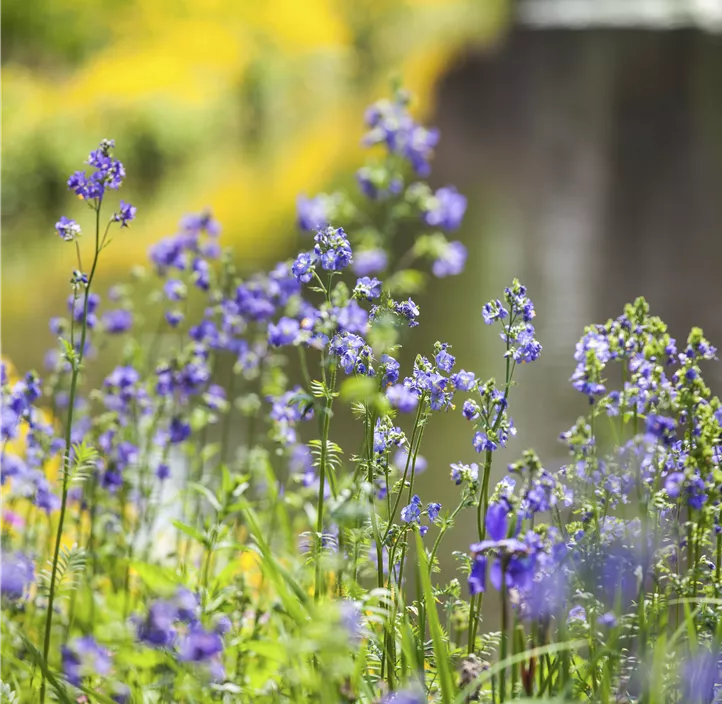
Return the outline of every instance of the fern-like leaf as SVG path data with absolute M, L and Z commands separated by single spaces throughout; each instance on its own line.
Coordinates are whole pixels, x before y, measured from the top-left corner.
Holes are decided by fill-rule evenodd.
M 89 479 L 97 465 L 99 453 L 91 446 L 83 442 L 74 444 L 72 447 L 71 461 L 68 469 L 68 481 L 77 483 L 81 483 Z M 61 477 L 64 470 L 65 468 L 61 468 Z
M 62 545 L 59 554 L 56 576 L 55 591 L 57 597 L 66 595 L 77 589 L 80 577 L 86 570 L 86 551 L 75 544 L 70 548 Z M 48 559 L 47 568 L 40 571 L 37 582 L 39 591 L 43 596 L 49 596 L 52 573 L 52 561 Z

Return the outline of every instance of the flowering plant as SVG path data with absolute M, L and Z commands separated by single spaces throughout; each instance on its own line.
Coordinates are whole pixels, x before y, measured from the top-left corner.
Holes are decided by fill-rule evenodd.
M 573 385 L 588 401 L 588 412 L 561 436 L 571 459 L 555 472 L 528 450 L 493 487 L 494 457 L 517 433 L 510 414 L 516 370 L 543 354 L 533 324 L 536 311 L 525 287 L 516 280 L 498 298 L 479 307 L 484 322 L 499 329 L 505 374 L 501 383 L 457 367 L 451 343 L 438 342 L 404 371 L 397 355 L 424 317 L 412 297 L 427 278 L 460 274 L 467 258 L 463 244 L 447 239 L 463 220 L 467 200 L 451 186 L 433 191 L 425 181 L 439 134 L 412 119 L 405 92 L 368 109 L 366 144 L 376 152 L 357 175 L 363 202 L 341 193 L 298 199 L 298 226 L 310 236 L 296 257 L 265 272 L 242 277 L 230 251 L 220 248 L 220 225 L 209 212 L 183 217 L 177 234 L 150 247 L 151 273 L 134 270 L 134 284 L 152 287 L 146 308 L 134 311 L 129 286 L 114 286 L 105 305 L 93 286 L 103 252 L 136 217 L 136 208 L 122 200 L 110 217 L 105 208 L 126 177 L 111 140 L 104 140 L 67 184 L 88 207 L 94 226 L 91 267 L 83 267 L 81 224 L 63 215 L 55 226 L 60 239 L 76 246 L 66 315 L 49 324 L 59 344 L 46 355 L 47 377 L 2 368 L 2 698 L 9 701 L 112 702 L 502 702 L 515 699 L 705 703 L 719 701 L 722 641 L 721 406 L 703 380 L 702 367 L 716 352 L 697 328 L 680 348 L 641 298 L 618 318 L 586 329 L 574 355 Z M 443 412 L 470 424 L 467 450 L 480 456 L 469 465 L 450 455 L 450 482 L 459 490 L 456 506 L 444 506 L 417 491 L 425 429 Z M 437 557 L 446 537 L 463 511 L 472 514 L 474 529 L 456 554 L 462 579 L 442 574 Z M 356 444 L 344 450 L 334 438 L 334 418 L 348 406 L 356 420 Z M 137 323 L 148 315 L 157 317 L 156 331 L 148 340 Z M 617 363 L 622 383 L 612 390 L 606 369 Z M 91 389 L 90 366 L 106 370 L 102 383 Z

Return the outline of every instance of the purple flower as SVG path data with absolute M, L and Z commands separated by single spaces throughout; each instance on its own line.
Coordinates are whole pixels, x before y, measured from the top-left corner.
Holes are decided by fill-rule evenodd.
M 436 354 L 435 360 L 438 368 L 447 373 L 450 373 L 455 363 L 455 357 L 448 353 L 448 344 L 443 344 L 440 351 Z
M 412 497 L 411 503 L 402 508 L 400 515 L 402 521 L 406 523 L 419 523 L 422 504 L 417 494 Z
M 319 229 L 314 239 L 315 240 L 314 253 L 320 262 L 323 269 L 327 271 L 341 271 L 349 265 L 352 259 L 352 251 L 346 235 L 342 228 L 334 228 L 330 226 L 324 229 Z
M 487 559 L 484 555 L 477 555 L 473 561 L 471 571 L 468 578 L 468 584 L 470 595 L 473 596 L 486 591 L 486 581 Z
M 420 313 L 419 307 L 409 297 L 408 301 L 396 302 L 394 305 L 395 312 L 408 321 L 409 327 L 414 327 L 419 325 L 416 319 Z
M 408 160 L 417 174 L 427 176 L 430 172 L 429 160 L 438 141 L 438 131 L 434 129 L 427 129 L 417 124 L 408 113 L 406 100 L 398 96 L 394 101 L 384 100 L 379 101 L 366 110 L 365 121 L 370 130 L 364 137 L 363 142 L 367 147 L 376 144 L 384 144 L 389 152 L 399 154 Z
M 175 310 L 169 310 L 171 311 L 166 311 L 164 315 L 165 319 L 171 327 L 175 327 L 183 321 L 185 316 L 182 312 Z
M 68 681 L 72 684 L 78 686 L 84 677 L 100 676 L 107 675 L 111 668 L 111 659 L 108 651 L 100 647 L 91 636 L 76 638 L 66 646 L 62 646 L 62 653 L 63 671 Z
M 64 216 L 62 216 L 59 221 L 55 224 L 55 228 L 58 235 L 65 241 L 72 241 L 81 235 L 81 228 L 75 221 Z
M 370 301 L 380 297 L 382 285 L 380 281 L 376 278 L 369 278 L 367 275 L 358 279 L 355 287 L 353 293 L 355 297 L 362 298 Z
M 383 697 L 379 704 L 427 704 L 427 700 L 426 696 L 416 690 L 406 689 L 389 693 Z
M 617 620 L 616 615 L 612 612 L 607 612 L 597 617 L 597 623 L 603 627 L 612 628 L 617 625 Z
M 439 503 L 433 502 L 428 504 L 427 511 L 428 517 L 431 522 L 436 522 L 438 516 L 441 509 L 441 504 Z
M 12 554 L 2 553 L 2 568 L 0 572 L 0 593 L 5 597 L 11 600 L 16 600 L 21 599 L 25 595 L 30 584 L 34 582 L 35 577 L 33 563 L 31 559 L 22 553 L 18 552 Z
M 277 324 L 269 323 L 268 330 L 268 340 L 271 345 L 275 347 L 279 347 L 293 344 L 298 340 L 300 331 L 300 325 L 298 321 L 292 318 L 286 317 L 282 317 Z
M 498 447 L 497 443 L 490 439 L 486 432 L 479 431 L 475 433 L 473 440 L 473 445 L 477 452 L 488 451 L 495 451 Z
M 660 415 L 650 414 L 646 420 L 646 432 L 649 438 L 659 440 L 664 445 L 668 447 L 674 442 L 675 436 L 676 423 L 674 419 Z
M 170 477 L 170 468 L 168 464 L 162 463 L 156 468 L 156 476 L 160 481 L 164 481 Z
M 465 481 L 472 483 L 478 482 L 479 466 L 475 463 L 468 465 L 457 463 L 450 464 L 451 470 L 451 477 L 457 486 L 458 485 Z
M 352 267 L 355 274 L 359 276 L 363 276 L 381 272 L 386 269 L 388 260 L 387 254 L 381 249 L 371 249 L 367 250 L 362 250 L 355 252 Z
M 178 617 L 178 611 L 176 605 L 169 601 L 159 600 L 152 603 L 145 620 L 138 622 L 137 636 L 140 641 L 155 647 L 168 647 L 172 645 L 176 636 L 175 622 Z
M 397 384 L 388 388 L 386 392 L 386 396 L 393 407 L 404 413 L 408 413 L 414 410 L 418 403 L 418 393 L 401 384 Z
M 199 258 L 193 260 L 192 268 L 193 276 L 192 276 L 194 284 L 200 289 L 204 291 L 208 291 L 210 287 L 210 266 L 206 260 Z
M 571 622 L 576 620 L 585 622 L 587 619 L 586 611 L 584 607 L 578 605 L 573 607 L 569 612 L 567 620 Z
M 292 272 L 296 279 L 301 283 L 309 283 L 313 276 L 313 267 L 315 260 L 311 253 L 307 252 L 302 252 L 297 257 L 292 266 Z
M 466 210 L 467 202 L 466 197 L 458 193 L 455 187 L 444 187 L 437 190 L 434 196 L 429 203 L 430 208 L 423 213 L 424 220 L 430 227 L 437 227 L 449 231 L 457 229 L 461 224 Z
M 451 375 L 450 380 L 451 383 L 454 388 L 459 391 L 469 391 L 473 389 L 476 384 L 476 380 L 475 376 L 472 372 L 468 372 L 462 369 L 458 373 Z
M 173 444 L 178 444 L 188 439 L 191 434 L 191 428 L 190 424 L 175 416 L 170 423 L 170 442 Z
M 108 334 L 117 334 L 127 332 L 132 327 L 133 321 L 133 316 L 130 311 L 123 309 L 118 309 L 105 312 L 101 320 L 103 327 Z
M 369 314 L 362 308 L 361 308 L 355 300 L 350 300 L 343 308 L 334 308 L 333 312 L 337 315 L 339 332 L 343 332 L 356 333 L 362 335 L 367 334 L 368 328 Z
M 462 415 L 468 420 L 474 420 L 479 418 L 480 412 L 480 408 L 477 402 L 471 399 L 467 399 L 464 403 L 462 409 Z
M 385 353 L 381 358 L 381 363 L 383 366 L 384 371 L 383 376 L 383 385 L 388 386 L 397 382 L 399 377 L 400 364 L 395 359 Z
M 196 214 L 192 213 L 183 217 L 180 222 L 180 227 L 184 232 L 195 235 L 205 232 L 212 237 L 217 237 L 221 231 L 221 225 L 214 219 L 210 210 L 206 210 Z
M 314 231 L 320 228 L 326 228 L 329 224 L 329 212 L 330 198 L 324 194 L 320 194 L 314 198 L 310 199 L 302 195 L 297 198 L 297 220 L 299 228 L 304 231 Z
M 137 208 L 122 200 L 120 202 L 120 208 L 119 212 L 113 215 L 113 221 L 121 223 L 121 227 L 128 227 L 128 223 L 135 219 Z
M 357 335 L 343 332 L 334 336 L 330 343 L 329 348 L 330 352 L 339 357 L 339 362 L 346 374 L 350 374 L 354 372 L 368 376 L 373 376 L 375 372 L 372 366 L 372 353 L 371 349 L 362 338 Z
M 219 654 L 223 651 L 223 642 L 221 637 L 218 633 L 206 631 L 202 627 L 198 626 L 191 629 L 187 635 L 181 642 L 179 646 L 178 655 L 179 660 L 187 662 L 200 662 L 208 660 Z
M 504 320 L 508 315 L 508 311 L 502 306 L 501 301 L 497 300 L 486 303 L 482 309 L 482 316 L 486 324 L 489 325 L 493 324 L 497 320 Z
M 176 302 L 186 299 L 187 294 L 187 290 L 185 285 L 182 281 L 175 279 L 168 279 L 163 286 L 164 293 L 168 300 Z
M 719 651 L 712 651 L 702 648 L 688 658 L 682 665 L 680 675 L 682 687 L 682 700 L 687 704 L 712 704 L 719 701 L 717 697 L 720 691 L 722 683 L 722 659 Z

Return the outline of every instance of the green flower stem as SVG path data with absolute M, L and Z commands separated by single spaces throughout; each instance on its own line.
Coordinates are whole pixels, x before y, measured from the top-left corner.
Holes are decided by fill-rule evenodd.
M 65 432 L 65 448 L 63 461 L 62 490 L 60 513 L 57 528 L 53 558 L 44 633 L 43 650 L 43 658 L 45 665 L 41 680 L 40 699 L 40 704 L 45 704 L 46 680 L 45 672 L 49 666 L 48 658 L 49 654 L 51 637 L 58 563 L 67 506 L 71 451 L 71 434 L 79 374 L 84 355 L 87 332 L 87 318 L 90 292 L 95 274 L 100 252 L 100 214 L 102 202 L 102 198 L 97 204 L 96 208 L 95 249 L 93 261 L 85 292 L 80 346 L 73 364 L 69 395 L 68 410 Z
M 383 538 L 384 542 L 388 535 L 393 524 L 401 499 L 403 492 L 403 488 L 406 482 L 412 458 L 412 452 L 417 434 L 420 428 L 420 420 L 423 406 L 426 396 L 422 394 L 419 403 L 412 433 L 412 437 L 410 443 L 405 465 L 404 473 L 402 478 L 401 487 L 396 497 L 391 515 L 389 515 L 387 528 Z
M 317 548 L 314 593 L 314 600 L 318 601 L 321 589 L 321 582 L 323 578 L 321 572 L 321 556 L 323 545 L 322 535 L 323 527 L 325 492 L 325 482 L 328 474 L 332 490 L 335 496 L 335 483 L 327 466 L 328 462 L 328 442 L 331 412 L 333 400 L 333 391 L 335 387 L 336 369 L 331 372 L 331 391 L 325 405 L 321 425 L 321 448 L 319 472 L 319 488 L 317 508 L 317 521 L 316 532 Z
M 508 602 L 508 591 L 506 583 L 506 564 L 503 564 L 501 591 L 500 595 L 501 601 L 501 631 L 500 654 L 500 661 L 504 663 L 508 654 L 508 635 L 509 625 Z M 499 700 L 501 704 L 505 701 L 506 689 L 506 666 L 499 672 Z
M 428 569 L 430 575 L 431 575 L 435 557 L 441 541 L 448 529 L 452 525 L 454 520 L 464 505 L 464 501 L 455 508 L 450 517 L 446 519 L 436 538 L 430 554 Z

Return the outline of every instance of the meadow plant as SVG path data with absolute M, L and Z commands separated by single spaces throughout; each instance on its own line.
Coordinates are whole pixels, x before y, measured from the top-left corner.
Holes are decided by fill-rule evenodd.
M 159 240 L 149 250 L 150 265 L 100 296 L 94 283 L 107 246 L 121 246 L 137 210 L 125 201 L 109 203 L 126 176 L 112 140 L 104 140 L 67 184 L 89 213 L 91 247 L 84 244 L 86 226 L 64 215 L 55 225 L 57 236 L 75 255 L 66 312 L 49 323 L 57 344 L 47 353 L 45 378 L 2 366 L 2 702 L 353 702 L 395 704 L 497 702 L 515 700 L 710 704 L 719 700 L 722 683 L 722 469 L 722 408 L 703 380 L 703 366 L 717 353 L 696 327 L 679 347 L 641 297 L 613 320 L 586 328 L 575 352 L 571 382 L 588 409 L 561 438 L 570 459 L 559 469 L 547 469 L 534 451 L 524 451 L 495 486 L 491 479 L 498 450 L 518 441 L 511 413 L 519 370 L 543 354 L 534 329 L 535 308 L 526 288 L 516 280 L 497 299 L 478 305 L 479 321 L 497 330 L 503 380 L 457 367 L 452 344 L 444 340 L 418 353 L 407 370 L 398 362 L 401 345 L 414 349 L 414 328 L 425 323 L 413 296 L 428 280 L 462 273 L 468 253 L 452 236 L 465 215 L 466 199 L 451 186 L 433 190 L 426 182 L 439 133 L 414 121 L 404 91 L 371 106 L 365 116 L 370 159 L 357 173 L 359 196 L 337 193 L 298 198 L 299 254 L 263 273 L 244 273 L 221 241 L 221 227 L 209 212 L 183 217 L 176 235 Z M 468 446 L 450 450 L 447 468 L 429 467 L 436 479 L 456 488 L 456 505 L 443 505 L 419 491 L 424 433 L 440 414 L 454 414 L 468 429 Z M 342 449 L 334 420 L 351 410 L 356 437 Z M 455 555 L 459 576 L 441 573 L 439 555 Z M 451 529 L 465 511 L 470 532 Z

